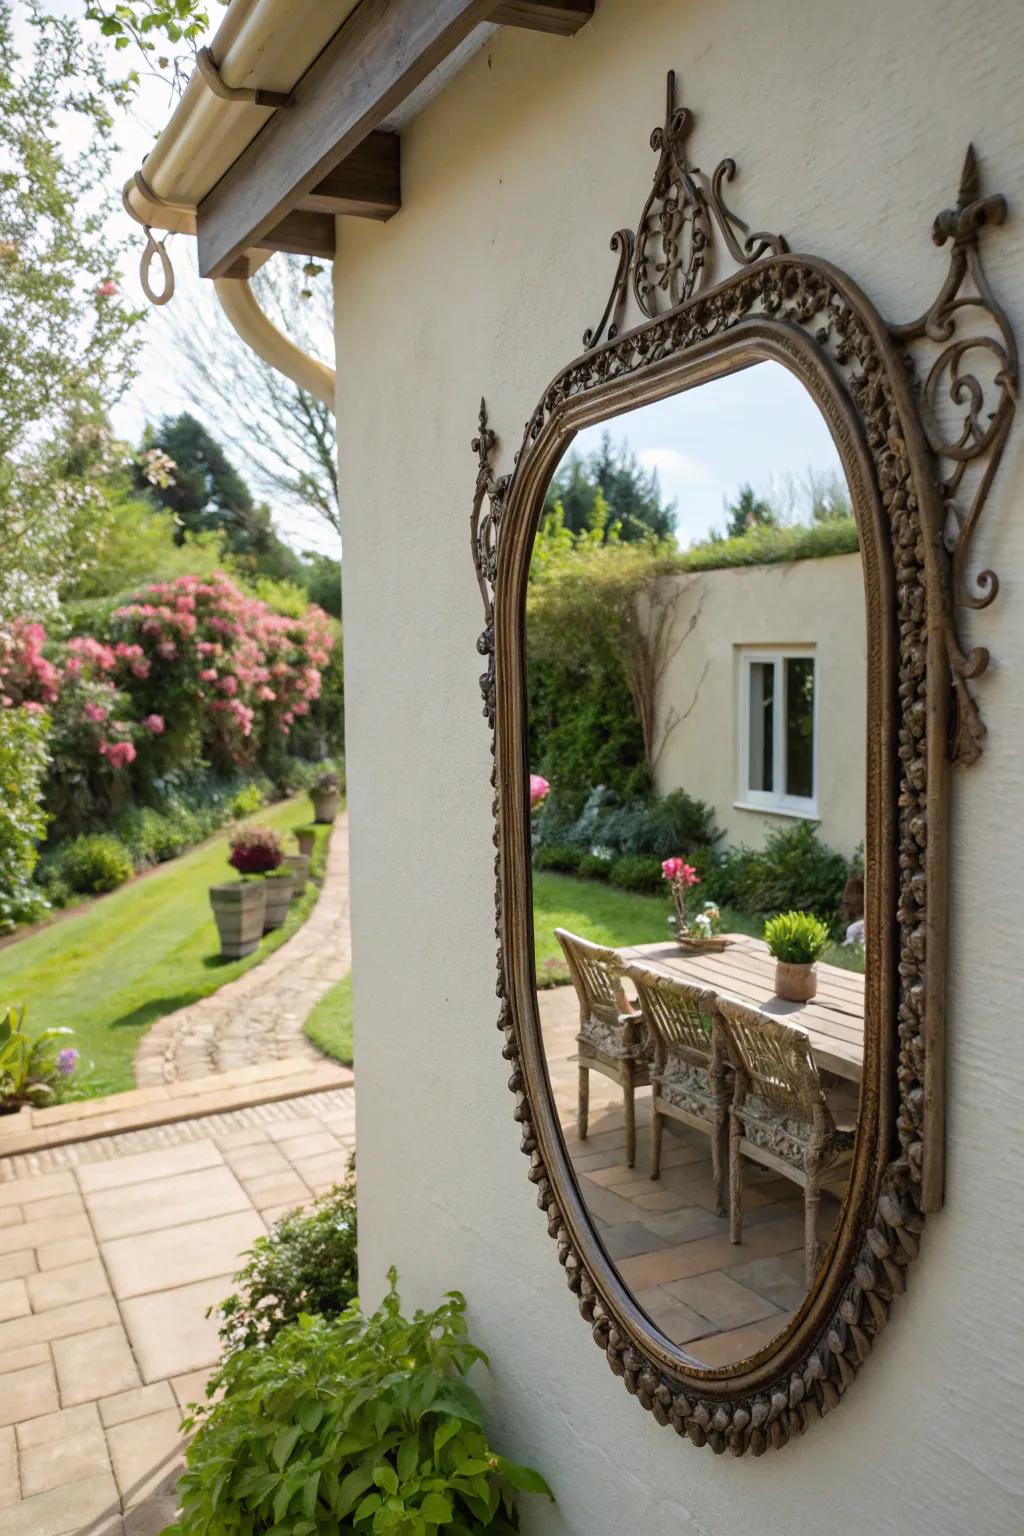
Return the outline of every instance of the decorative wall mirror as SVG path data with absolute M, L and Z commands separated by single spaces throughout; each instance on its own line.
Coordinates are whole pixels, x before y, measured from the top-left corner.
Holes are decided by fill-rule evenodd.
M 671 74 L 665 123 L 651 136 L 659 166 L 638 226 L 612 238 L 618 264 L 609 305 L 578 356 L 549 384 L 531 417 L 511 475 L 494 474 L 497 440 L 481 408 L 471 540 L 486 612 L 484 706 L 495 733 L 500 1023 L 530 1176 L 578 1307 L 615 1373 L 659 1422 L 720 1453 L 776 1449 L 838 1403 L 887 1319 L 943 1190 L 944 997 L 949 767 L 978 757 L 985 731 L 971 687 L 989 656 L 959 641 L 958 609 L 985 607 L 997 594 L 996 576 L 969 570 L 970 545 L 1012 421 L 1016 380 L 1015 340 L 980 267 L 978 235 L 1006 215 L 1002 198 L 981 196 L 973 151 L 968 154 L 956 207 L 936 219 L 934 240 L 952 245 L 948 277 L 931 308 L 911 325 L 888 325 L 847 275 L 819 258 L 791 254 L 780 235 L 748 234 L 722 195 L 737 168 L 727 159 L 707 178 L 686 159 L 691 114 L 676 105 Z M 731 491 L 739 523 L 765 516 L 756 486 L 810 484 L 822 538 L 846 552 L 829 560 L 666 568 L 634 593 L 621 627 L 641 716 L 639 777 L 669 806 L 659 834 L 672 901 L 579 903 L 535 855 L 528 665 L 544 648 L 527 595 L 543 575 L 582 459 L 605 434 L 605 464 L 658 465 L 690 522 L 676 536 L 700 534 L 700 498 Z M 818 965 L 816 995 L 800 998 L 808 973 L 780 968 L 734 897 L 737 860 L 708 856 L 680 810 L 700 800 L 725 835 L 715 847 L 785 847 L 790 869 L 825 844 L 844 860 L 843 921 Z M 574 806 L 570 867 L 595 879 L 630 851 L 628 794 Z M 776 941 L 780 959 L 806 959 L 808 924 Z M 648 828 L 634 879 L 642 884 L 656 850 Z M 712 263 L 727 253 L 736 269 L 712 286 Z

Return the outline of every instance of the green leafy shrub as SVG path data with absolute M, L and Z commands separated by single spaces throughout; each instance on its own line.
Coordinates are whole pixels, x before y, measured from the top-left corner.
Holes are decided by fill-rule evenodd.
M 679 789 L 662 798 L 635 799 L 610 812 L 601 820 L 599 841 L 623 855 L 650 855 L 660 860 L 679 855 L 689 855 L 698 849 L 712 846 L 723 835 L 716 826 L 713 808 Z
M 571 845 L 554 844 L 539 846 L 533 853 L 533 867 L 538 870 L 547 870 L 572 874 L 577 872 L 584 856 L 582 850 Z
M 26 1010 L 9 1008 L 0 1014 L 0 1110 L 13 1110 L 24 1104 L 40 1106 L 75 1096 L 73 1080 L 79 1061 L 79 1052 L 65 1042 L 74 1032 L 68 1028 L 49 1029 L 32 1038 L 25 1027 Z
M 435 1311 L 403 1318 L 392 1272 L 390 1292 L 376 1313 L 364 1317 L 354 1303 L 336 1320 L 307 1315 L 279 1331 L 268 1345 L 230 1353 L 209 1385 L 225 1395 L 198 1408 L 185 1427 L 199 1429 L 186 1454 L 187 1469 L 177 1488 L 182 1515 L 164 1536 L 257 1536 L 270 1532 L 302 1536 L 337 1536 L 341 1532 L 395 1532 L 397 1536 L 491 1532 L 498 1536 L 518 1530 L 516 1491 L 551 1494 L 542 1476 L 495 1453 L 487 1439 L 481 1402 L 464 1377 L 483 1354 L 469 1341 L 463 1297 L 452 1291 Z
M 765 924 L 764 937 L 771 953 L 777 960 L 793 964 L 810 964 L 817 960 L 829 942 L 829 928 L 812 914 L 806 912 L 788 911 L 770 918 Z
M 239 1289 L 216 1308 L 221 1323 L 220 1337 L 227 1351 L 269 1343 L 283 1327 L 296 1321 L 303 1312 L 336 1317 L 357 1293 L 356 1216 L 355 1182 L 351 1172 L 345 1182 L 320 1197 L 310 1209 L 292 1211 L 276 1222 L 268 1237 L 259 1237 L 247 1253 L 248 1263 L 233 1278 Z
M 0 708 L 0 933 L 8 932 L 22 923 L 33 920 L 45 911 L 45 897 L 32 878 L 38 858 L 37 845 L 45 836 L 48 818 L 42 806 L 43 786 L 49 764 L 48 741 L 48 721 L 45 715 L 23 708 Z
M 257 784 L 251 783 L 238 790 L 229 802 L 229 813 L 233 819 L 240 820 L 254 814 L 263 807 L 265 797 L 262 790 Z
M 581 878 L 598 880 L 607 882 L 610 878 L 612 865 L 611 861 L 593 854 L 586 854 L 581 857 L 578 868 L 578 873 Z
M 610 883 L 625 890 L 653 894 L 665 894 L 666 884 L 662 873 L 661 862 L 658 858 L 643 854 L 623 856 L 613 861 L 609 871 Z
M 112 834 L 80 835 L 64 847 L 60 856 L 59 867 L 61 876 L 75 892 L 93 894 L 111 891 L 129 879 L 135 870 L 128 847 Z
M 115 834 L 128 847 L 136 868 L 141 869 L 169 860 L 181 854 L 192 841 L 189 815 L 163 814 L 149 807 L 133 807 L 121 813 L 115 824 Z
M 812 912 L 831 925 L 836 923 L 848 871 L 846 860 L 819 840 L 812 822 L 797 821 L 791 827 L 770 832 L 761 851 L 739 846 L 729 850 L 718 861 L 714 876 L 716 893 L 721 901 L 751 915 L 784 910 L 804 910 Z

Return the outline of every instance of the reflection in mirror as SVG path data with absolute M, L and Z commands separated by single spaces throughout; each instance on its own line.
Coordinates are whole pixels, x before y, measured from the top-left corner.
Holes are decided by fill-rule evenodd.
M 846 482 L 827 427 L 804 387 L 777 363 L 764 362 L 686 393 L 633 410 L 579 434 L 554 474 L 533 552 L 527 614 L 535 948 L 539 1007 L 548 1072 L 569 1156 L 591 1221 L 624 1285 L 665 1338 L 707 1369 L 732 1365 L 764 1349 L 799 1308 L 828 1253 L 850 1174 L 864 1045 L 865 614 L 861 562 Z

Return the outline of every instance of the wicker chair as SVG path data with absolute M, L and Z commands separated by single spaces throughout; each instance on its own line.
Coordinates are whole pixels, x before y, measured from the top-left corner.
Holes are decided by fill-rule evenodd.
M 717 1000 L 713 991 L 633 965 L 626 972 L 636 989 L 644 1023 L 654 1045 L 654 1061 L 651 1071 L 652 1091 L 652 1179 L 659 1179 L 664 1118 L 669 1117 L 706 1132 L 710 1137 L 713 1175 L 718 1193 L 717 1215 L 725 1214 L 726 1198 L 728 1111 L 730 1091 L 729 1073 L 717 1019 Z
M 622 986 L 623 964 L 617 952 L 594 944 L 562 929 L 554 930 L 565 955 L 580 1005 L 579 1052 L 574 1058 L 579 1068 L 578 1113 L 578 1136 L 585 1141 L 588 1130 L 589 1094 L 589 1072 L 596 1071 L 618 1083 L 623 1091 L 628 1167 L 636 1165 L 635 1088 L 650 1084 L 649 1053 L 645 1043 L 640 1013 L 632 1011 Z
M 838 1124 L 827 1099 L 803 1029 L 721 995 L 718 1004 L 725 1046 L 736 1075 L 730 1110 L 729 1162 L 730 1176 L 731 1241 L 742 1241 L 743 1156 L 775 1171 L 803 1186 L 805 1209 L 805 1260 L 808 1285 L 813 1279 L 819 1260 L 817 1220 L 823 1176 L 843 1171 L 853 1158 L 855 1112 L 839 1115 L 844 1124 Z

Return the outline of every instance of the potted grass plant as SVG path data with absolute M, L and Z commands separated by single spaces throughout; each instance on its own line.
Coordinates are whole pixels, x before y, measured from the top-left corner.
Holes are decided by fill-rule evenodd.
M 293 834 L 297 842 L 299 854 L 303 855 L 309 858 L 312 854 L 316 838 L 315 826 L 308 825 L 295 828 Z
M 315 822 L 319 824 L 329 824 L 333 822 L 340 808 L 341 798 L 340 776 L 333 770 L 322 774 L 313 786 L 310 793 L 313 802 Z
M 829 931 L 826 925 L 811 913 L 791 911 L 769 918 L 765 924 L 764 938 L 776 962 L 775 988 L 777 997 L 796 1002 L 808 1001 L 816 995 L 817 985 L 816 962 L 829 942 Z

